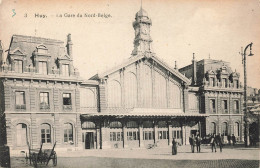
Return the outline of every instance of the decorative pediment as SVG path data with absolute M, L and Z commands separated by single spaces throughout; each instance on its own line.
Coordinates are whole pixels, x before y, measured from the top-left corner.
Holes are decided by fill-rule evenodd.
M 71 60 L 70 56 L 66 54 L 62 56 L 60 56 L 59 55 L 58 60 Z
M 227 66 L 223 65 L 220 69 L 220 71 L 219 71 L 222 75 L 226 75 L 229 74 L 227 68 Z
M 41 56 L 50 57 L 50 55 L 48 51 L 48 49 L 45 45 L 41 44 L 37 46 L 33 53 L 34 56 Z
M 23 51 L 18 47 L 12 51 L 9 52 L 10 55 L 25 56 L 26 56 L 26 53 L 25 52 L 21 52 Z
M 216 75 L 216 71 L 215 73 L 212 69 L 210 70 L 208 70 L 206 74 L 209 75 Z
M 236 72 L 231 73 L 231 77 L 234 78 L 239 78 L 240 76 L 240 74 L 239 73 L 235 71 Z

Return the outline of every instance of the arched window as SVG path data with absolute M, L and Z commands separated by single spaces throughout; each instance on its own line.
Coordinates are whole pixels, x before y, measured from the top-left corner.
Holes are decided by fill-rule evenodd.
M 210 126 L 210 133 L 212 134 L 216 134 L 216 123 L 212 122 Z
M 225 121 L 223 124 L 222 122 L 222 134 L 225 136 L 229 135 L 228 134 L 228 125 Z
M 65 143 L 72 142 L 73 142 L 73 128 L 72 124 L 68 123 L 65 123 L 63 127 L 64 129 L 64 141 Z
M 42 124 L 41 127 L 41 142 L 44 143 L 51 143 L 51 126 L 48 124 Z
M 16 130 L 16 145 L 19 146 L 26 146 L 28 141 L 27 132 L 27 125 L 22 123 L 18 124 L 17 123 Z
M 167 122 L 165 121 L 159 121 L 158 123 L 158 127 L 161 128 L 167 128 Z
M 85 88 L 81 90 L 80 93 L 80 103 L 81 107 L 96 107 L 96 98 L 95 93 L 94 91 L 90 89 L 85 89 Z
M 169 108 L 181 108 L 181 91 L 179 87 L 177 85 L 170 81 L 169 84 Z
M 235 122 L 234 125 L 234 134 L 236 137 L 240 136 L 240 124 L 237 122 Z
M 142 87 L 140 91 L 141 91 L 142 95 L 143 105 L 145 107 L 151 107 L 152 105 L 152 85 L 151 70 L 149 66 L 145 65 L 144 64 L 143 71 L 143 75 L 144 81 L 141 83 Z
M 114 121 L 110 123 L 110 128 L 122 128 L 122 126 L 121 122 L 117 121 Z
M 82 128 L 85 129 L 92 129 L 96 128 L 96 127 L 95 123 L 88 121 L 86 121 L 82 123 Z
M 130 72 L 128 72 L 125 76 L 125 105 L 127 108 L 131 108 L 136 107 L 137 99 L 137 82 L 136 75 L 134 73 Z
M 129 128 L 138 128 L 138 125 L 136 121 L 128 121 L 126 125 L 128 129 Z
M 160 74 L 159 72 L 155 71 L 155 89 L 154 93 L 155 97 L 155 107 L 161 108 L 165 108 L 167 107 L 166 86 L 166 81 L 165 77 Z
M 150 121 L 144 121 L 143 124 L 143 128 L 153 128 L 153 123 Z
M 108 84 L 108 103 L 109 107 L 121 107 L 121 86 L 119 82 L 114 80 L 112 82 L 111 80 Z

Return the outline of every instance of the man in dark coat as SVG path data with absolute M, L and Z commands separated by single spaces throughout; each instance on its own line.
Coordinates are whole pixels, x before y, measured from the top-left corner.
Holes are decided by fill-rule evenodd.
M 227 139 L 230 146 L 231 144 L 231 136 L 229 135 L 228 134 Z
M 219 133 L 216 137 L 216 141 L 220 148 L 220 152 L 222 152 L 223 143 L 222 142 L 222 138 Z
M 213 153 L 213 149 L 214 147 L 216 153 L 216 137 L 214 133 L 212 137 L 211 138 L 211 142 L 210 140 L 212 151 Z
M 196 138 L 196 139 L 197 152 L 200 152 L 201 148 L 200 146 L 201 144 L 201 139 L 199 135 L 197 135 Z
M 189 142 L 191 146 L 191 150 L 193 154 L 194 153 L 195 141 L 194 135 L 192 134 L 193 135 L 189 138 Z
M 173 138 L 172 143 L 172 155 L 177 155 L 177 143 L 175 139 L 176 138 Z
M 234 147 L 236 142 L 236 138 L 233 133 L 231 138 L 233 143 L 233 145 Z

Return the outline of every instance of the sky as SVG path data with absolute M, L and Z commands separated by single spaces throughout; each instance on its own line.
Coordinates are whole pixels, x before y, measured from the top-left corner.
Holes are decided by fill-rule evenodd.
M 132 24 L 134 20 L 136 12 L 140 10 L 141 0 L 74 0 L 36 0 L 0 0 L 0 38 L 6 51 L 8 49 L 12 35 L 15 34 L 33 36 L 55 39 L 66 41 L 67 34 L 71 33 L 73 44 L 73 52 L 74 66 L 78 68 L 81 76 L 87 79 L 97 73 L 101 73 L 121 63 L 130 57 L 133 49 L 134 31 Z M 249 86 L 260 88 L 260 0 L 188 0 L 184 1 L 178 0 L 167 0 L 163 1 L 155 0 L 142 0 L 142 6 L 147 12 L 152 21 L 151 34 L 153 41 L 153 48 L 156 56 L 173 67 L 176 60 L 179 68 L 191 64 L 192 56 L 194 52 L 197 60 L 206 59 L 210 58 L 230 62 L 232 69 L 240 73 L 242 84 L 243 82 L 243 69 L 241 51 L 241 47 L 245 48 L 249 43 L 253 42 L 252 51 L 254 57 L 247 57 L 247 81 Z M 97 18 L 98 13 L 107 15 L 109 18 L 101 17 Z M 96 17 L 84 17 L 84 14 L 90 15 L 95 13 Z M 48 16 L 44 18 L 35 17 L 35 14 Z M 71 15 L 75 15 L 75 17 L 64 17 Z M 79 13 L 83 17 L 76 17 Z

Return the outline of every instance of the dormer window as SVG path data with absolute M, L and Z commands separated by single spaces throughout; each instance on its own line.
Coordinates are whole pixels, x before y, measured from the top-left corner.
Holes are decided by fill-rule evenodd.
M 213 86 L 215 85 L 215 79 L 212 77 L 210 77 L 209 80 L 210 86 L 214 87 Z
M 37 53 L 39 54 L 43 54 L 41 55 L 47 54 L 47 47 L 43 45 L 39 45 L 38 47 L 37 45 Z
M 69 76 L 70 72 L 69 71 L 69 64 L 63 64 L 62 67 L 62 75 L 65 76 Z
M 239 88 L 238 81 L 239 80 L 234 80 L 233 85 L 234 83 L 234 88 Z
M 227 87 L 227 80 L 228 79 L 224 78 L 222 80 L 222 87 L 228 88 Z
M 23 61 L 21 60 L 14 60 L 15 68 L 15 72 L 19 73 L 23 73 Z
M 47 74 L 47 62 L 43 61 L 40 61 L 38 64 L 39 69 L 38 73 L 39 71 L 39 74 Z

